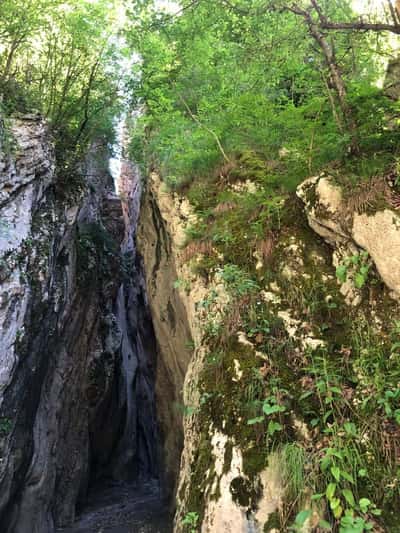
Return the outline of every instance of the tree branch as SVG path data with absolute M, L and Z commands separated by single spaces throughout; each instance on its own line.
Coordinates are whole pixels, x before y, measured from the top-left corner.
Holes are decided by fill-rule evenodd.
M 398 25 L 399 24 L 399 20 L 398 15 L 391 1 L 392 0 L 386 0 L 388 5 L 389 10 L 393 21 L 394 25 Z
M 377 32 L 388 31 L 400 35 L 400 25 L 396 25 L 380 23 L 367 23 L 362 21 L 345 23 L 337 22 L 332 22 L 327 20 L 320 22 L 320 28 L 329 30 L 358 31 L 372 31 Z
M 201 122 L 196 115 L 194 115 L 190 108 L 182 96 L 179 97 L 190 116 L 198 125 L 204 129 L 213 136 L 216 141 L 218 147 L 220 151 L 224 158 L 227 162 L 231 162 L 231 161 L 224 150 L 222 145 L 218 137 L 215 132 L 210 129 Z

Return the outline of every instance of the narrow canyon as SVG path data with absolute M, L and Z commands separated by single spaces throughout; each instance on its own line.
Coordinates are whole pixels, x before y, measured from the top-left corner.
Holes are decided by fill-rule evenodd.
M 400 533 L 400 2 L 392 0 L 0 0 L 0 533 Z
M 182 440 L 181 390 L 189 356 L 187 348 L 175 353 L 174 331 L 166 332 L 163 338 L 170 339 L 170 350 L 161 349 L 155 335 L 145 281 L 143 261 L 135 246 L 142 186 L 137 167 L 124 159 L 117 180 L 118 196 L 108 166 L 109 150 L 99 142 L 92 144 L 79 175 L 62 177 L 57 170 L 48 127 L 39 116 L 25 116 L 12 122 L 12 131 L 19 150 L 19 154 L 1 154 L 1 246 L 2 260 L 1 325 L 1 478 L 2 490 L 0 515 L 1 531 L 46 533 L 75 524 L 73 531 L 94 531 L 98 527 L 146 523 L 161 523 L 163 531 L 171 531 L 171 503 L 177 481 Z M 164 250 L 160 251 L 161 240 L 148 241 L 148 254 L 156 267 Z M 183 312 L 175 317 L 183 345 L 187 328 Z M 167 309 L 170 317 L 178 313 L 171 303 Z M 168 321 L 158 314 L 157 327 Z M 83 514 L 76 524 L 77 512 Z

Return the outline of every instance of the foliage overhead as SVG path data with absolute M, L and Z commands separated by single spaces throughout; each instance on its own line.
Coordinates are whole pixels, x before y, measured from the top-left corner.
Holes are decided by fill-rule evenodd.
M 398 116 L 398 106 L 388 99 L 380 88 L 387 60 L 393 53 L 387 32 L 357 32 L 358 17 L 352 10 L 350 0 L 314 2 L 227 0 L 216 2 L 209 0 L 181 2 L 181 9 L 174 15 L 159 11 L 153 1 L 131 1 L 129 40 L 143 58 L 140 66 L 141 80 L 137 83 L 135 94 L 146 106 L 146 113 L 136 128 L 132 145 L 133 155 L 159 167 L 170 185 L 181 185 L 246 151 L 251 150 L 259 154 L 267 161 L 281 161 L 284 168 L 283 184 L 290 188 L 305 176 L 327 165 L 356 155 L 355 164 L 361 159 L 378 160 L 395 146 L 398 139 L 398 128 L 387 129 L 387 116 Z M 352 24 L 357 27 L 352 31 L 324 30 L 328 22 Z M 397 29 L 398 20 L 388 22 Z
M 71 0 L 66 2 L 61 0 L 5 0 L 0 3 L 0 91 L 2 95 L 2 105 L 6 113 L 38 111 L 48 118 L 53 128 L 58 147 L 62 147 L 62 153 L 83 148 L 93 136 L 110 138 L 113 132 L 112 123 L 120 104 L 118 96 L 122 82 L 120 70 L 122 53 L 117 33 L 118 2 L 114 0 Z

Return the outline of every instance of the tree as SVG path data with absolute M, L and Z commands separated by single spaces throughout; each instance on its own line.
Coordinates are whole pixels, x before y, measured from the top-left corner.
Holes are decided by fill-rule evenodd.
M 295 2 L 283 7 L 285 9 L 303 18 L 308 28 L 309 33 L 318 45 L 323 55 L 330 74 L 330 82 L 335 91 L 343 118 L 345 126 L 348 130 L 351 136 L 350 151 L 354 154 L 359 154 L 358 129 L 354 114 L 347 100 L 347 91 L 340 67 L 337 61 L 334 43 L 328 39 L 322 30 L 321 20 L 325 19 L 322 9 L 316 0 L 311 0 L 311 4 L 319 18 L 313 17 L 313 11 L 310 7 L 307 9 L 302 8 L 299 3 Z M 340 120 L 337 119 L 341 128 L 344 129 Z
M 80 147 L 84 147 L 95 130 L 100 131 L 107 121 L 108 136 L 113 135 L 112 116 L 118 114 L 119 94 L 123 81 L 120 73 L 121 53 L 118 49 L 117 27 L 114 19 L 118 1 L 100 0 L 94 3 L 89 0 L 72 0 L 65 2 L 58 0 L 4 0 L 0 5 L 0 45 L 3 52 L 0 56 L 0 84 L 4 97 L 3 103 L 8 111 L 36 109 L 40 111 L 50 120 L 60 152 L 73 152 Z
M 400 34 L 400 4 L 399 0 L 394 5 L 391 0 L 386 0 L 386 4 L 388 8 L 389 15 L 391 19 L 391 22 L 374 21 L 376 22 L 366 21 L 362 19 L 349 22 L 338 22 L 332 21 L 325 15 L 320 3 L 316 0 L 311 0 L 311 4 L 317 13 L 318 14 L 319 24 L 320 28 L 324 30 L 359 31 L 368 31 L 381 32 L 388 31 L 396 34 Z
M 23 47 L 29 43 L 48 22 L 55 9 L 61 4 L 61 0 L 30 0 L 26 1 L 18 0 L 3 0 L 0 4 L 0 42 L 2 46 L 3 52 L 0 57 L 1 79 L 3 83 L 9 80 L 11 76 L 16 74 L 13 70 L 17 55 Z
M 147 108 L 139 129 L 144 137 L 140 143 L 135 132 L 135 156 L 144 157 L 136 152 L 141 145 L 149 160 L 158 166 L 171 183 L 185 182 L 210 171 L 219 164 L 234 164 L 236 157 L 247 150 L 255 151 L 267 159 L 279 159 L 282 146 L 289 155 L 281 165 L 285 170 L 281 180 L 291 182 L 307 172 L 313 172 L 326 162 L 358 154 L 374 143 L 390 138 L 381 121 L 386 103 L 374 84 L 383 73 L 376 45 L 367 32 L 332 32 L 321 29 L 318 12 L 311 3 L 302 2 L 254 0 L 223 0 L 217 3 L 206 0 L 182 2 L 182 10 L 177 14 L 158 13 L 153 2 L 134 2 L 127 36 L 133 48 L 141 54 L 140 77 L 134 92 Z M 333 20 L 351 20 L 355 17 L 348 0 L 324 2 L 324 13 Z M 375 109 L 375 124 L 370 112 Z

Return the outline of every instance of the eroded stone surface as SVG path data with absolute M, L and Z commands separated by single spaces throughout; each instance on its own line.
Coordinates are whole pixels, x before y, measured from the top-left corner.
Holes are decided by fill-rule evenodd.
M 366 214 L 355 214 L 353 222 L 352 233 L 354 240 L 359 246 L 368 251 L 376 266 L 379 273 L 386 285 L 396 293 L 399 298 L 400 294 L 400 218 L 398 214 L 389 209 L 385 209 L 370 216 Z
M 243 459 L 240 449 L 235 446 L 232 447 L 232 456 L 231 463 L 227 472 L 223 473 L 225 458 L 225 453 L 228 437 L 221 432 L 215 432 L 212 437 L 211 442 L 214 461 L 214 466 L 218 481 L 219 498 L 215 498 L 215 495 L 211 494 L 206 505 L 206 509 L 201 530 L 202 533 L 227 533 L 233 531 L 240 533 L 246 533 L 248 530 L 248 520 L 246 516 L 246 509 L 235 503 L 232 496 L 231 489 L 231 483 L 236 478 L 244 476 L 243 469 Z
M 304 203 L 309 224 L 311 228 L 335 248 L 334 257 L 334 263 L 336 267 L 346 256 L 356 255 L 363 249 L 371 256 L 383 281 L 394 293 L 398 298 L 400 294 L 400 217 L 396 212 L 388 208 L 378 211 L 374 214 L 362 213 L 348 213 L 340 189 L 330 178 L 323 176 L 318 176 L 309 179 L 302 183 L 297 190 L 297 194 Z M 357 305 L 360 301 L 360 296 L 357 292 L 350 276 L 342 286 L 341 291 L 346 298 L 347 302 Z
M 205 509 L 201 527 L 202 533 L 261 532 L 264 524 L 257 520 L 256 515 L 233 498 L 231 484 L 234 479 L 244 479 L 242 451 L 222 432 L 200 426 L 196 416 L 186 414 L 181 422 L 168 406 L 177 399 L 190 409 L 197 410 L 200 401 L 198 385 L 207 352 L 203 339 L 203 329 L 207 320 L 214 320 L 217 324 L 229 300 L 219 272 L 212 272 L 208 283 L 191 273 L 189 266 L 185 264 L 182 247 L 185 240 L 185 229 L 194 219 L 187 201 L 176 194 L 167 191 L 158 176 L 153 174 L 148 182 L 140 220 L 139 241 L 147 276 L 147 287 L 163 367 L 159 368 L 157 392 L 163 420 L 168 421 L 168 408 L 170 412 L 170 426 L 164 425 L 166 461 L 170 471 L 176 468 L 182 450 L 177 493 L 177 512 L 174 532 L 180 533 L 186 530 L 182 523 L 194 485 L 204 480 L 194 479 L 192 469 L 197 457 L 202 436 L 206 431 L 211 433 L 210 469 L 216 472 L 204 490 Z M 259 497 L 260 520 L 277 510 L 280 498 L 274 489 L 279 480 L 268 473 L 264 475 L 263 493 Z M 214 296 L 213 305 L 205 311 L 200 304 L 211 292 Z M 182 390 L 183 396 L 168 397 L 168 378 L 178 392 Z M 231 465 L 225 465 L 225 451 L 228 441 L 232 449 Z M 242 332 L 238 332 L 239 342 L 255 349 Z M 238 361 L 234 361 L 235 371 L 235 380 L 240 380 L 242 371 Z M 177 427 L 180 422 L 183 426 L 184 442 L 179 442 Z M 189 351 L 186 341 L 193 338 L 193 345 Z M 174 288 L 175 280 L 180 280 L 178 288 Z

